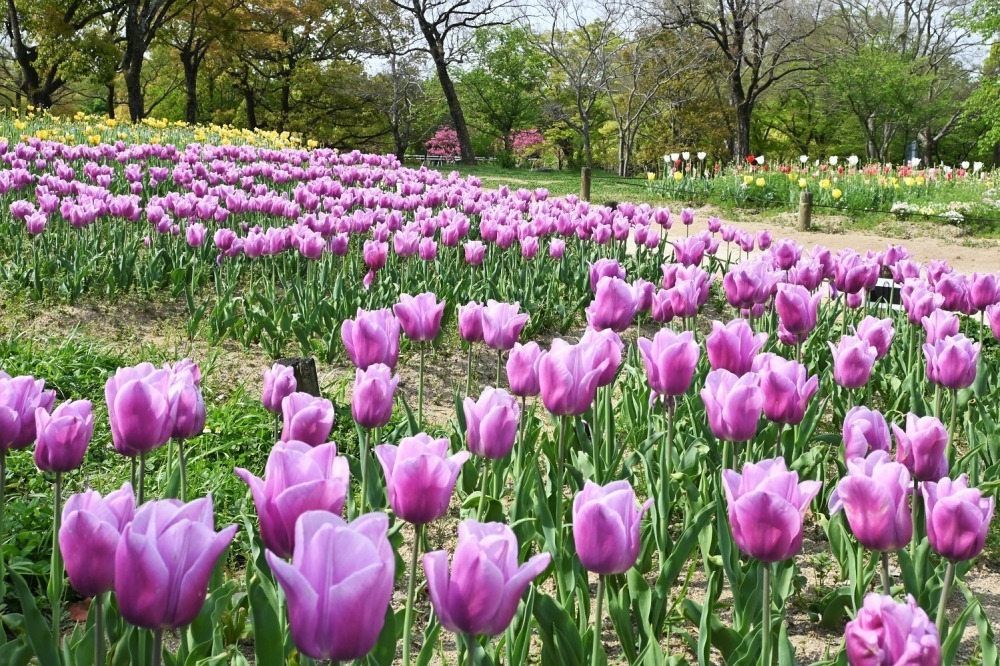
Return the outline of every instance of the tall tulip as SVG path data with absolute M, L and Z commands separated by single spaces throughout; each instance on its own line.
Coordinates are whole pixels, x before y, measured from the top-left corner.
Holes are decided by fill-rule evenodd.
M 341 328 L 341 336 L 350 359 L 356 367 L 363 370 L 376 363 L 381 363 L 393 369 L 398 361 L 399 349 L 400 322 L 389 309 L 366 311 L 359 309 L 355 320 L 345 320 Z
M 598 330 L 610 329 L 616 332 L 623 332 L 631 325 L 639 306 L 638 296 L 632 286 L 624 280 L 614 277 L 602 277 L 598 283 L 593 301 L 586 310 L 586 317 L 590 326 Z
M 690 386 L 698 361 L 700 350 L 690 331 L 675 333 L 672 329 L 664 328 L 655 334 L 652 340 L 641 338 L 637 342 L 643 360 L 647 381 L 656 396 L 671 398 L 686 393 Z
M 484 304 L 471 301 L 467 304 L 458 308 L 458 318 L 459 336 L 469 345 L 466 372 L 466 395 L 471 394 L 471 389 L 474 343 L 484 341 L 483 320 Z
M 933 383 L 952 390 L 957 390 L 971 386 L 975 379 L 980 348 L 978 343 L 974 343 L 964 335 L 959 334 L 938 339 L 934 344 L 926 343 L 923 348 L 927 363 L 927 378 Z
M 288 600 L 289 628 L 293 642 L 302 654 L 317 660 L 349 661 L 362 658 L 374 648 L 384 623 L 384 618 L 392 598 L 395 569 L 395 555 L 387 536 L 389 519 L 382 513 L 365 514 L 348 523 L 335 514 L 322 511 L 308 511 L 300 517 L 295 526 L 295 547 L 290 564 L 268 550 L 266 557 Z
M 936 666 L 941 664 L 941 646 L 938 631 L 911 595 L 907 595 L 906 603 L 898 603 L 890 595 L 880 595 L 874 592 L 867 595 L 855 619 L 849 622 L 845 629 L 846 654 L 849 666 L 903 665 L 918 666 Z
M 265 547 L 280 557 L 287 558 L 293 555 L 296 520 L 304 513 L 313 510 L 320 510 L 338 514 L 342 512 L 350 486 L 350 473 L 347 459 L 337 455 L 337 446 L 333 442 L 314 447 L 305 443 L 294 441 L 278 441 L 271 451 L 266 462 L 263 480 L 242 467 L 235 468 L 235 474 L 250 487 L 260 523 L 260 536 Z
M 139 507 L 132 522 L 124 528 L 115 553 L 114 589 L 121 615 L 129 624 L 154 631 L 153 655 L 161 653 L 163 630 L 183 628 L 194 620 L 204 604 L 210 577 L 218 559 L 230 544 L 237 530 L 236 525 L 231 525 L 217 533 L 214 528 L 212 500 L 210 496 L 185 504 L 177 500 L 152 501 Z
M 276 364 L 263 372 L 263 384 L 262 401 L 264 408 L 277 416 L 281 414 L 281 403 L 284 398 L 297 390 L 297 385 L 293 366 Z
M 818 306 L 821 299 L 821 293 L 811 294 L 805 287 L 798 285 L 781 284 L 778 288 L 775 298 L 775 307 L 781 325 L 801 343 L 816 326 L 818 311 Z
M 499 386 L 501 380 L 503 352 L 511 350 L 518 341 L 522 331 L 529 318 L 529 314 L 520 312 L 520 304 L 516 302 L 512 304 L 499 302 L 491 299 L 487 303 L 482 315 L 484 340 L 487 346 L 497 351 L 496 385 Z
M 522 565 L 518 565 L 518 543 L 512 530 L 505 525 L 497 523 L 481 523 L 467 519 L 458 525 L 458 540 L 450 572 L 447 551 L 437 551 L 425 554 L 423 561 L 431 603 L 443 626 L 454 633 L 469 636 L 492 636 L 502 633 L 513 620 L 518 604 L 529 584 L 547 568 L 551 560 L 549 552 L 535 555 Z
M 706 386 L 700 393 L 705 406 L 710 429 L 717 439 L 729 442 L 750 441 L 755 435 L 764 404 L 764 395 L 759 385 L 759 376 L 754 373 L 747 373 L 740 378 L 726 369 L 710 371 L 706 378 Z
M 740 376 L 750 372 L 753 360 L 764 344 L 768 336 L 764 333 L 755 334 L 749 324 L 744 319 L 735 319 L 724 325 L 718 321 L 713 321 L 713 332 L 706 338 L 706 349 L 711 366 L 713 370 L 725 369 L 734 374 Z
M 783 561 L 795 556 L 801 550 L 803 537 L 803 520 L 809 504 L 822 487 L 819 481 L 799 481 L 797 472 L 788 471 L 783 458 L 779 458 L 744 465 L 742 474 L 730 469 L 724 469 L 722 473 L 723 487 L 727 501 L 728 515 L 734 541 L 741 551 L 764 563 L 762 645 L 762 663 L 769 664 L 771 631 L 770 615 L 771 601 L 770 587 L 771 563 Z
M 878 411 L 859 405 L 848 411 L 844 420 L 842 431 L 845 446 L 844 458 L 847 463 L 855 458 L 865 458 L 870 452 L 877 451 L 889 452 L 891 448 L 890 434 L 889 427 L 883 415 Z
M 595 607 L 592 664 L 598 664 L 606 576 L 624 573 L 634 566 L 638 558 L 641 545 L 640 534 L 640 523 L 643 515 L 653 503 L 652 499 L 647 500 L 641 507 L 637 507 L 634 491 L 628 481 L 620 480 L 601 486 L 587 480 L 583 489 L 575 496 L 572 510 L 573 518 L 573 533 L 576 552 L 584 568 L 599 575 Z
M 848 475 L 842 478 L 830 499 L 830 509 L 831 515 L 843 509 L 853 533 L 860 543 L 867 548 L 882 552 L 882 580 L 884 592 L 889 595 L 891 587 L 889 576 L 887 552 L 900 550 L 910 543 L 913 533 L 912 518 L 908 496 L 912 490 L 910 474 L 903 464 L 891 461 L 887 451 L 875 451 L 866 458 L 858 458 L 848 461 Z
M 524 345 L 517 342 L 508 356 L 506 367 L 508 382 L 512 394 L 525 398 L 538 395 L 540 393 L 538 364 L 542 353 L 540 348 L 536 342 L 532 341 Z
M 40 470 L 60 475 L 78 468 L 82 463 L 93 433 L 94 421 L 91 402 L 85 400 L 63 402 L 50 414 L 42 407 L 36 408 L 35 415 L 37 440 L 34 453 L 35 462 Z
M 121 488 L 103 497 L 96 491 L 90 490 L 71 496 L 63 507 L 58 535 L 58 547 L 72 586 L 81 596 L 94 598 L 95 608 L 95 664 L 102 664 L 106 653 L 105 639 L 103 627 L 103 611 L 106 593 L 113 589 L 115 577 L 115 556 L 122 532 L 134 517 L 136 500 L 131 484 L 126 482 Z
M 946 477 L 937 482 L 925 482 L 922 487 L 926 511 L 927 534 L 931 547 L 948 560 L 944 584 L 942 589 L 937 618 L 938 633 L 943 633 L 948 598 L 955 573 L 955 563 L 975 558 L 984 548 L 995 506 L 994 498 L 984 498 L 980 490 L 968 487 L 968 476 L 963 474 L 953 481 Z
M 769 420 L 782 424 L 796 426 L 803 421 L 809 401 L 818 389 L 819 377 L 815 375 L 809 377 L 806 367 L 795 361 L 786 361 L 777 357 L 759 373 L 761 390 L 764 398 L 763 409 L 764 414 Z
M 881 319 L 868 315 L 855 328 L 856 336 L 876 349 L 876 360 L 882 359 L 888 352 L 895 335 L 895 330 L 890 318 Z
M 895 435 L 897 447 L 897 460 L 907 468 L 915 481 L 926 481 L 935 482 L 948 475 L 948 459 L 946 454 L 949 438 L 947 431 L 939 420 L 933 417 L 919 417 L 911 413 L 906 416 L 905 430 L 893 424 L 892 428 Z
M 425 292 L 415 297 L 408 294 L 401 294 L 400 302 L 393 306 L 393 310 L 405 334 L 413 341 L 426 343 L 436 338 L 440 330 L 445 305 L 444 301 L 438 302 L 435 293 Z M 420 360 L 418 386 L 418 423 L 422 423 L 424 375 L 426 344 L 420 344 Z
M 848 389 L 857 389 L 863 387 L 869 380 L 878 354 L 877 349 L 867 341 L 856 336 L 844 335 L 835 347 L 832 342 L 828 343 L 832 352 L 834 361 L 834 378 L 837 384 Z
M 327 399 L 300 392 L 296 392 L 285 397 L 282 402 L 282 411 L 284 424 L 281 437 L 285 441 L 294 440 L 304 442 L 312 446 L 319 446 L 327 441 L 333 426 L 334 412 L 332 403 Z

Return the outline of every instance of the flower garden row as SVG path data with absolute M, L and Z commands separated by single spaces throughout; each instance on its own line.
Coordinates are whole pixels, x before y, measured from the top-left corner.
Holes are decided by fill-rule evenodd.
M 95 409 L 80 399 L 56 405 L 40 379 L 0 379 L 0 460 L 34 444 L 38 468 L 53 475 L 56 506 L 47 622 L 23 578 L 8 571 L 22 605 L 23 627 L 0 651 L 12 663 L 180 663 L 230 655 L 216 620 L 246 599 L 258 664 L 313 659 L 427 662 L 447 631 L 460 636 L 462 657 L 474 663 L 604 663 L 600 626 L 609 618 L 628 663 L 663 663 L 679 653 L 700 663 L 788 663 L 795 655 L 785 622 L 807 540 L 836 559 L 841 581 L 817 603 L 816 616 L 847 633 L 842 656 L 851 663 L 952 663 L 969 620 L 978 625 L 983 663 L 995 658 L 989 619 L 964 582 L 986 539 L 994 504 L 981 493 L 997 482 L 995 361 L 981 351 L 988 335 L 1000 333 L 1000 289 L 995 275 L 962 276 L 942 263 L 916 264 L 900 246 L 865 254 L 804 249 L 791 241 L 746 233 L 715 220 L 693 234 L 694 215 L 678 216 L 685 235 L 668 242 L 674 218 L 667 209 L 622 204 L 613 209 L 529 191 L 482 190 L 475 181 L 400 168 L 390 159 L 325 151 L 261 150 L 247 147 L 67 146 L 36 141 L 8 150 L 12 220 L 2 227 L 3 242 L 26 250 L 4 265 L 8 277 L 91 290 L 179 288 L 194 302 L 213 284 L 212 308 L 241 307 L 243 322 L 291 304 L 302 347 L 346 355 L 357 369 L 350 411 L 361 435 L 357 449 L 328 442 L 335 414 L 330 400 L 297 392 L 292 371 L 278 366 L 265 373 L 264 406 L 280 415 L 282 431 L 264 470 L 235 470 L 250 487 L 256 510 L 242 591 L 216 567 L 238 528 L 214 529 L 211 498 L 189 500 L 184 459 L 206 423 L 200 372 L 194 363 L 123 368 L 108 381 L 104 401 L 115 451 L 134 460 L 130 483 L 103 497 L 93 490 L 61 501 L 62 480 L 86 459 Z M 486 387 L 470 371 L 457 391 L 454 429 L 423 419 L 424 359 L 458 337 L 469 352 L 482 345 L 497 356 L 497 377 Z M 88 622 L 67 635 L 62 622 L 65 571 L 78 594 L 95 599 Z M 416 415 L 398 396 L 397 366 L 404 351 L 421 364 Z M 529 340 L 552 326 L 553 311 L 567 327 L 583 316 L 588 328 L 578 342 Z M 428 549 L 427 524 L 457 519 L 458 544 L 444 551 Z M 904 307 L 888 309 L 867 297 L 881 274 L 893 275 Z M 146 482 L 150 458 L 178 472 L 178 499 Z M 953 589 L 968 594 L 966 609 L 949 617 L 946 601 Z M 432 612 L 423 618 L 417 592 L 424 578 Z M 392 608 L 395 581 L 406 580 L 406 603 Z M 696 600 L 687 588 L 697 571 L 707 592 Z M 718 320 L 706 336 L 696 323 L 706 315 Z M 274 310 L 248 299 L 271 292 Z

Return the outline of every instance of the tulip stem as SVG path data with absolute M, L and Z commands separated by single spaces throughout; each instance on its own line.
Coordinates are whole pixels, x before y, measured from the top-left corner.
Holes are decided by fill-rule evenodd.
M 52 608 L 52 619 L 53 639 L 58 649 L 61 644 L 61 637 L 60 632 L 63 565 L 58 540 L 61 522 L 62 472 L 57 472 L 55 476 L 54 491 L 53 536 L 49 586 L 50 590 L 50 597 Z
M 466 646 L 466 662 L 467 666 L 475 666 L 475 651 L 474 647 L 475 643 L 475 637 L 471 634 L 466 634 L 465 638 Z
M 465 392 L 466 396 L 471 396 L 471 383 L 472 375 L 473 353 L 474 344 L 469 342 L 469 350 L 467 360 L 467 368 L 466 390 Z
M 942 407 L 942 394 L 943 396 L 942 388 L 940 384 L 936 384 L 935 387 L 934 410 L 934 416 L 939 420 L 941 419 Z
M 522 460 L 526 450 L 524 444 L 525 431 L 528 415 L 526 409 L 526 399 L 523 395 L 521 398 L 521 406 L 519 424 L 519 434 L 517 442 L 517 450 L 514 457 L 515 463 L 515 479 L 520 479 L 522 467 Z
M 145 481 L 146 459 L 146 453 L 142 452 L 139 456 L 138 483 L 138 505 L 144 504 L 145 490 Z
M 957 411 L 957 390 L 953 388 L 950 392 L 950 400 L 951 404 L 950 411 L 950 418 L 948 434 L 949 435 L 946 454 L 949 464 L 949 470 L 954 464 L 953 460 L 955 447 L 955 434 Z
M 667 422 L 667 431 L 666 438 L 661 444 L 660 457 L 661 471 L 660 490 L 659 494 L 662 498 L 658 507 L 658 511 L 660 522 L 660 547 L 663 548 L 667 542 L 667 537 L 669 530 L 670 489 L 672 473 L 672 445 L 674 437 L 674 412 L 673 397 L 667 397 L 665 407 Z
M 615 430 L 613 418 L 613 388 L 614 384 L 613 382 L 605 388 L 605 417 L 604 421 L 605 429 L 605 436 L 603 445 L 606 455 L 603 460 L 606 462 L 610 459 L 615 448 Z M 608 478 L 613 478 L 612 470 L 605 466 L 604 473 L 607 478 L 597 482 L 606 482 Z
M 95 643 L 95 657 L 94 662 L 95 666 L 104 666 L 106 655 L 104 619 L 104 601 L 105 593 L 100 593 L 94 598 L 95 610 L 95 622 L 94 622 L 96 638 Z
M 762 666 L 770 666 L 771 662 L 771 571 L 771 565 L 765 562 L 763 568 L 762 604 L 763 612 L 763 617 L 761 629 L 762 643 Z
M 945 576 L 938 607 L 936 623 L 939 638 L 945 638 L 944 630 L 947 616 L 947 605 L 955 575 L 955 567 L 954 562 L 948 560 Z
M 425 355 L 426 347 L 425 343 L 420 344 L 419 367 L 418 394 L 418 427 L 422 427 L 423 421 L 423 401 L 424 379 Z
M 364 432 L 360 454 L 361 482 L 360 497 L 358 509 L 358 515 L 364 515 L 367 501 L 368 466 L 370 442 L 370 430 L 366 428 Z
M 5 593 L 5 559 L 3 551 L 3 543 L 6 535 L 5 526 L 5 514 L 4 510 L 5 506 L 6 474 L 7 454 L 7 450 L 0 448 L 0 594 Z
M 881 576 L 884 595 L 891 596 L 891 580 L 889 570 L 889 559 L 888 552 L 884 551 L 881 554 Z
M 184 448 L 184 439 L 177 439 L 177 445 L 178 461 L 180 473 L 180 497 L 181 501 L 186 503 L 187 491 L 186 466 Z
M 282 418 L 280 414 L 276 413 L 274 417 L 273 436 L 272 445 L 281 439 L 281 432 Z
M 502 350 L 498 350 L 497 355 L 496 383 L 495 386 L 498 390 L 501 388 L 502 359 L 503 354 Z
M 413 528 L 414 534 L 414 540 L 412 544 L 407 593 L 404 621 L 403 652 L 403 666 L 410 666 L 410 649 L 413 620 L 413 609 L 415 596 L 418 558 L 421 538 L 421 532 L 422 526 L 414 524 Z
M 569 422 L 568 416 L 563 415 L 561 419 L 560 437 L 557 455 L 556 466 L 555 507 L 554 523 L 556 534 L 556 542 L 561 548 L 562 540 L 562 515 L 563 493 L 564 463 L 567 433 Z
M 482 522 L 485 514 L 485 508 L 487 500 L 487 492 L 488 478 L 490 470 L 490 460 L 485 458 L 481 474 L 481 482 L 480 497 L 477 509 L 477 522 Z
M 913 479 L 912 506 L 911 514 L 912 522 L 912 533 L 910 549 L 911 560 L 915 561 L 917 546 L 919 538 L 918 533 L 919 523 L 918 516 L 919 488 L 919 481 L 915 478 Z
M 599 657 L 602 644 L 601 636 L 603 623 L 602 621 L 604 594 L 605 596 L 605 576 L 601 575 L 598 578 L 596 602 L 595 601 L 594 632 L 593 638 L 591 666 L 598 666 L 600 662 Z
M 153 630 L 153 638 L 154 640 L 153 645 L 152 666 L 161 666 L 162 660 L 162 651 L 163 631 L 161 627 Z

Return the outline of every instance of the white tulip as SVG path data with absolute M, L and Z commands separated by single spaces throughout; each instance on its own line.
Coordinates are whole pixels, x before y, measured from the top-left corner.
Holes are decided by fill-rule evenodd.
M 799 158 L 800 163 L 802 164 L 806 164 L 808 160 L 808 155 L 802 154 Z
M 702 152 L 698 152 L 697 155 L 698 159 L 702 161 L 707 157 L 707 153 L 703 151 Z
M 921 162 L 921 158 L 917 157 L 910 159 L 910 165 L 913 169 L 914 168 L 918 167 Z
M 977 173 L 981 170 L 983 166 L 983 162 L 978 162 L 978 161 L 973 163 L 973 173 Z
M 678 153 L 671 153 L 670 158 L 671 156 L 671 161 L 675 162 L 680 158 L 680 154 Z
M 849 156 L 847 161 L 851 167 L 853 167 L 857 165 L 859 161 L 859 159 L 856 155 L 852 155 L 850 156 Z
M 683 160 L 687 161 L 690 160 L 690 152 L 686 151 L 685 151 L 681 153 Z
M 757 164 L 760 165 L 764 163 L 765 159 L 763 155 L 760 155 L 755 158 Z
M 838 156 L 834 155 L 829 157 L 829 164 L 832 166 L 836 166 L 838 162 Z
M 969 168 L 970 164 L 968 161 L 963 161 L 961 164 L 962 169 L 966 170 Z

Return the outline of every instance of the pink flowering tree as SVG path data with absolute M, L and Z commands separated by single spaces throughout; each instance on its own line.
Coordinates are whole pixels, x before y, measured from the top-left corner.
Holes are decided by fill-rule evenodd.
M 511 138 L 512 153 L 519 158 L 524 159 L 538 153 L 546 140 L 538 129 L 529 129 L 527 130 L 518 130 L 512 133 Z
M 459 141 L 457 133 L 452 127 L 441 127 L 432 138 L 426 141 L 427 154 L 431 155 L 449 158 L 457 158 L 461 154 Z

